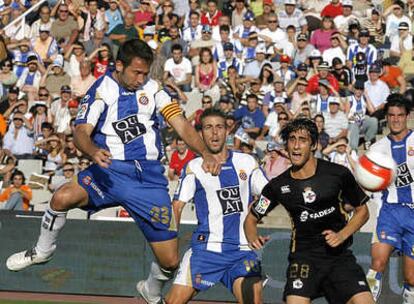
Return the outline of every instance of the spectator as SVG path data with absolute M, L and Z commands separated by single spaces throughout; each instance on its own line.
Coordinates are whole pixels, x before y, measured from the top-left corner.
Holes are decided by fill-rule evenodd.
M 4 32 L 4 36 L 10 39 L 12 43 L 26 38 L 29 38 L 30 31 L 30 27 L 28 24 L 24 23 L 17 22 L 9 25 Z M 11 19 L 10 23 L 11 22 L 15 20 L 23 13 L 25 9 L 22 3 L 20 1 L 18 2 L 13 2 L 11 6 L 11 15 L 10 13 Z
M 62 170 L 63 174 L 62 178 L 54 179 L 52 177 L 52 182 L 48 185 L 48 189 L 52 192 L 54 192 L 59 188 L 65 184 L 71 182 L 72 182 L 75 177 L 75 168 L 73 164 L 69 162 L 67 162 L 63 164 L 63 166 Z
M 257 97 L 258 105 L 261 106 L 263 105 L 263 100 L 265 95 L 263 90 L 262 89 L 262 83 L 260 79 L 253 79 L 249 81 L 250 87 L 245 89 L 240 100 L 240 105 L 245 106 L 247 106 L 247 100 L 248 96 L 253 94 Z
M 9 183 L 11 179 L 12 173 L 14 172 L 17 162 L 16 158 L 9 151 L 2 148 L 2 142 L 0 142 L 0 181 L 2 181 L 4 187 L 5 185 L 9 185 Z
M 191 62 L 187 58 L 183 56 L 183 50 L 181 44 L 174 44 L 171 49 L 172 54 L 172 58 L 170 58 L 165 62 L 164 69 L 164 74 L 163 78 L 165 82 L 168 78 L 169 79 L 184 92 L 189 92 L 193 89 L 191 88 L 192 74 L 192 69 Z
M 200 16 L 199 12 L 195 11 L 191 11 L 189 14 L 189 26 L 184 29 L 183 36 L 183 40 L 188 44 L 192 42 L 193 41 L 201 39 L 202 26 L 200 23 Z
M 228 76 L 228 69 L 231 65 L 232 66 L 236 69 L 238 74 L 241 75 L 243 71 L 243 65 L 241 61 L 235 56 L 234 55 L 234 47 L 232 43 L 230 42 L 225 42 L 223 46 L 224 57 L 225 57 L 223 60 L 219 61 L 218 66 L 218 74 L 219 78 L 227 78 Z
M 64 53 L 66 53 L 74 42 L 78 36 L 79 32 L 79 28 L 77 23 L 74 19 L 72 15 L 69 14 L 69 9 L 68 5 L 62 2 L 58 7 L 57 14 L 58 15 L 57 19 L 53 21 L 51 29 L 52 38 L 53 36 L 62 48 Z
M 409 31 L 409 26 L 407 22 L 400 22 L 400 23 L 398 27 L 398 34 L 393 35 L 393 38 L 391 39 L 390 56 L 390 57 L 394 57 L 396 62 L 398 62 L 400 58 L 402 53 L 407 50 L 412 50 L 413 48 L 413 37 Z
M 92 53 L 98 49 L 100 49 L 105 46 L 109 47 L 110 52 L 112 53 L 112 47 L 113 43 L 112 42 L 108 37 L 109 36 L 105 36 L 105 32 L 104 29 L 96 29 L 95 32 L 94 36 L 88 41 L 83 44 L 85 48 L 85 51 L 89 59 L 92 55 Z
M 353 7 L 352 0 L 342 0 L 342 14 L 335 17 L 334 18 L 334 23 L 337 30 L 344 35 L 346 35 L 348 31 L 350 21 L 353 20 L 358 20 L 357 16 L 353 15 Z
M 140 28 L 144 28 L 149 25 L 155 24 L 155 9 L 152 3 L 152 1 L 148 0 L 141 0 L 139 8 L 134 12 L 135 16 L 135 20 L 134 22 L 135 26 L 139 27 Z
M 308 93 L 306 92 L 306 88 L 308 84 L 306 78 L 297 78 L 294 83 L 291 87 L 292 89 L 287 93 L 288 95 L 291 99 L 291 105 L 290 110 L 294 115 L 300 112 L 304 106 L 309 107 L 311 106 L 311 102 L 312 96 Z M 291 90 L 293 89 L 294 91 Z
M 325 119 L 325 132 L 329 135 L 330 139 L 330 143 L 335 143 L 341 138 L 346 137 L 348 132 L 348 120 L 344 112 L 340 110 L 340 100 L 337 98 L 335 98 L 329 101 L 329 111 L 323 114 Z
M 349 93 L 352 88 L 352 73 L 343 63 L 344 61 L 337 57 L 335 57 L 332 61 L 332 65 L 333 69 L 332 74 L 338 81 L 339 85 L 339 95 L 342 97 L 348 96 L 351 93 Z
M 318 70 L 319 64 L 323 61 L 321 52 L 319 50 L 315 49 L 310 53 L 309 60 L 309 71 L 307 75 L 307 78 L 308 80 L 313 76 L 318 74 Z
M 65 61 L 69 61 L 68 73 L 71 77 L 75 77 L 80 75 L 80 62 L 84 61 L 86 58 L 86 53 L 83 45 L 79 42 L 76 42 L 70 46 L 69 50 L 65 53 L 64 57 Z
M 331 47 L 331 36 L 335 33 L 337 32 L 335 28 L 335 25 L 331 17 L 326 16 L 322 18 L 321 28 L 315 30 L 312 35 L 310 41 L 311 44 L 322 53 Z M 336 1 L 338 0 L 333 0 Z
M 325 119 L 323 115 L 321 114 L 316 114 L 313 119 L 317 127 L 318 133 L 318 142 L 317 144 L 315 156 L 319 158 L 323 158 L 323 156 L 322 151 L 328 146 L 330 139 L 329 141 L 329 136 L 325 131 L 324 127 Z
M 51 175 L 61 175 L 61 170 L 64 163 L 66 163 L 67 157 L 64 151 L 63 145 L 61 139 L 55 133 L 44 140 L 47 145 L 47 155 L 45 164 L 44 169 L 44 173 Z
M 138 37 L 138 32 L 134 26 L 134 21 L 135 15 L 131 12 L 127 12 L 124 18 L 124 23 L 118 24 L 112 31 L 109 35 L 109 39 L 111 39 L 114 47 L 113 50 L 116 57 L 120 44 L 124 42 L 131 39 Z
M 30 100 L 33 100 L 35 93 L 36 95 L 39 87 L 42 76 L 39 67 L 39 63 L 37 57 L 34 55 L 32 55 L 27 58 L 27 64 L 28 68 L 24 71 L 17 81 L 16 86 L 23 92 L 31 96 Z
M 61 89 L 60 99 L 58 99 L 52 103 L 51 108 L 51 114 L 52 114 L 55 131 L 58 133 L 64 133 L 69 132 L 70 128 L 70 122 L 71 116 L 68 107 L 69 100 L 71 99 L 71 94 L 72 92 L 69 86 L 63 85 Z
M 265 28 L 268 24 L 268 20 L 271 14 L 274 14 L 273 4 L 273 0 L 263 0 L 262 4 L 263 6 L 263 13 L 259 15 L 256 15 L 256 26 L 261 30 Z
M 244 106 L 236 110 L 234 114 L 235 119 L 241 123 L 244 130 L 250 137 L 254 139 L 258 137 L 263 126 L 265 121 L 265 117 L 263 113 L 258 106 L 258 99 L 256 95 L 252 94 L 247 97 L 247 106 Z
M 276 102 L 276 100 L 278 100 L 282 103 L 286 105 L 288 97 L 286 92 L 285 92 L 283 80 L 279 77 L 275 77 L 274 81 L 273 82 L 273 88 L 270 92 L 266 93 L 263 98 L 263 102 L 262 111 L 266 117 L 269 115 L 269 109 L 272 110 L 273 106 Z
M 321 17 L 328 17 L 332 19 L 338 16 L 343 15 L 343 11 L 342 4 L 338 1 L 340 0 L 331 0 L 331 2 L 327 5 L 325 6 L 321 12 Z
M 64 63 L 62 55 L 58 55 L 54 61 L 47 69 L 45 73 L 42 78 L 40 85 L 46 87 L 53 99 L 54 98 L 60 96 L 60 90 L 61 86 L 65 85 L 69 86 L 71 81 L 71 77 L 64 71 L 63 66 Z
M 323 61 L 327 61 L 330 66 L 334 66 L 332 62 L 334 58 L 339 58 L 343 64 L 346 60 L 346 57 L 341 44 L 343 44 L 342 38 L 341 34 L 337 32 L 333 32 L 330 38 L 331 47 L 323 51 Z
M 347 167 L 352 173 L 358 160 L 358 156 L 355 150 L 352 150 L 349 146 L 347 137 L 342 137 L 336 142 L 327 146 L 324 150 L 323 153 L 329 158 L 331 162 Z
M 201 93 L 205 93 L 213 98 L 213 104 L 219 99 L 219 89 L 217 83 L 216 84 L 217 78 L 217 67 L 216 63 L 213 58 L 211 50 L 208 48 L 202 48 L 200 51 L 200 64 L 196 66 L 195 73 L 195 85 Z M 188 64 L 191 65 L 191 63 Z
M 87 91 L 92 85 L 95 81 L 95 77 L 91 74 L 91 66 L 89 61 L 87 60 L 83 60 L 85 61 L 80 62 L 80 74 L 81 75 L 72 77 L 71 80 L 72 93 L 75 98 L 81 98 L 85 95 Z
M 39 10 L 39 14 L 40 18 L 34 22 L 31 26 L 30 37 L 32 39 L 39 37 L 40 33 L 40 27 L 43 26 L 48 29 L 50 30 L 52 26 L 52 24 L 54 20 L 51 16 L 51 11 L 48 5 L 41 5 L 40 9 Z
M 30 187 L 25 184 L 25 179 L 24 175 L 21 171 L 15 170 L 11 177 L 12 185 L 3 190 L 3 191 L 0 195 L 0 202 L 2 202 L 0 209 L 7 210 L 17 210 L 22 211 L 20 210 L 28 211 L 30 206 L 30 201 L 32 198 L 32 191 Z
M 299 66 L 301 64 L 305 63 L 305 64 L 309 63 L 309 58 L 314 50 L 315 49 L 313 45 L 309 43 L 307 34 L 302 33 L 297 36 L 297 38 L 296 47 L 294 51 L 293 59 L 293 63 L 295 66 Z
M 244 14 L 243 19 L 243 23 L 240 25 L 234 28 L 233 38 L 239 41 L 244 46 L 248 45 L 248 38 L 251 33 L 256 33 L 259 31 L 258 30 L 254 24 L 254 15 L 252 11 L 248 11 Z
M 108 68 L 109 64 L 114 64 L 114 60 L 112 52 L 110 45 L 103 43 L 101 47 L 96 49 L 88 56 L 88 60 L 92 63 L 94 67 L 93 70 L 93 75 L 96 79 L 105 74 Z
M 281 29 L 286 31 L 289 25 L 293 25 L 296 29 L 296 32 L 308 33 L 308 25 L 305 17 L 301 10 L 296 7 L 296 0 L 284 0 L 284 5 L 285 9 L 279 12 L 278 15 L 279 25 Z
M 264 160 L 264 164 L 263 168 L 265 172 L 267 178 L 270 180 L 279 175 L 288 169 L 291 165 L 290 161 L 287 156 L 287 153 L 280 144 L 273 142 L 267 144 L 266 153 Z
M 398 28 L 400 23 L 403 22 L 407 23 L 409 26 L 409 32 L 411 32 L 411 21 L 409 17 L 404 15 L 404 10 L 405 4 L 400 0 L 396 0 L 393 5 L 389 6 L 384 12 L 383 15 L 386 19 L 386 28 L 385 35 L 388 43 L 393 40 L 394 36 L 398 36 Z
M 172 54 L 173 49 L 171 48 L 175 45 L 180 45 L 181 47 L 181 51 L 184 56 L 187 56 L 187 44 L 180 36 L 179 30 L 177 26 L 172 26 L 169 30 L 169 35 L 171 39 L 168 40 L 163 43 L 160 52 L 161 56 L 162 55 L 166 58 L 170 58 Z
M 51 64 L 58 54 L 58 45 L 56 41 L 50 34 L 50 25 L 42 24 L 39 28 L 38 32 L 39 32 L 38 36 L 32 39 L 31 43 L 33 47 L 33 51 L 35 51 L 40 57 L 43 63 L 43 64 L 47 65 Z
M 318 83 L 319 87 L 319 94 L 316 94 L 315 99 L 315 103 L 313 104 L 314 108 L 312 109 L 314 113 L 320 113 L 324 114 L 329 112 L 329 105 L 331 101 L 335 101 L 339 97 L 338 93 L 336 96 L 330 94 L 331 86 L 329 82 L 325 79 L 321 79 Z
M 369 79 L 365 83 L 364 88 L 365 86 L 365 97 L 370 100 L 374 108 L 374 112 L 369 114 L 371 115 L 369 116 L 376 117 L 379 121 L 385 118 L 385 115 L 383 109 L 387 98 L 390 94 L 390 90 L 385 82 L 379 79 L 381 71 L 381 67 L 377 64 L 372 64 L 369 69 Z
M 90 160 L 84 157 L 81 157 L 79 161 L 78 167 L 79 165 L 79 171 L 82 171 L 89 167 L 91 163 Z
M 121 25 L 123 22 L 123 16 L 121 11 L 119 7 L 119 0 L 110 0 L 109 3 L 109 7 L 105 12 L 105 21 L 107 25 L 107 29 L 104 33 L 107 35 L 109 35 L 117 25 Z M 85 47 L 88 53 L 88 46 L 87 48 L 85 44 Z
M 229 28 L 229 32 L 227 36 L 228 36 L 230 42 L 231 41 L 232 43 L 236 42 L 233 40 L 233 27 L 230 21 L 230 17 L 226 15 L 223 15 L 219 17 L 219 21 L 218 26 L 213 27 L 212 30 L 212 39 L 216 41 L 221 41 L 220 28 L 220 27 L 225 26 Z
M 1 84 L 3 87 L 3 89 L 7 91 L 7 89 L 13 86 L 17 81 L 17 76 L 14 74 L 13 69 L 13 65 L 12 60 L 8 59 L 5 60 L 0 62 L 0 80 Z
M 202 28 L 202 33 L 201 40 L 196 40 L 191 43 L 190 44 L 189 56 L 191 59 L 193 66 L 195 66 L 199 64 L 199 52 L 201 48 L 206 47 L 212 49 L 216 43 L 216 41 L 212 39 L 212 30 L 210 26 L 205 24 Z
M 243 76 L 248 77 L 250 77 L 250 79 L 256 79 L 259 77 L 262 66 L 269 61 L 266 60 L 266 50 L 265 46 L 262 44 L 256 47 L 255 52 L 255 57 L 256 58 L 251 61 L 246 63 L 244 68 L 243 75 Z
M 234 49 L 238 55 L 242 50 L 242 46 L 241 46 L 239 41 L 233 41 L 230 37 L 230 27 L 227 25 L 221 25 L 219 28 L 219 34 L 220 38 L 215 45 L 212 51 L 213 52 L 213 56 L 216 61 L 217 62 L 223 60 L 225 60 L 225 54 L 224 45 L 229 42 L 232 46 L 232 50 Z
M 317 67 L 318 73 L 310 78 L 308 83 L 307 92 L 314 95 L 318 93 L 319 92 L 319 88 L 320 80 L 327 80 L 330 86 L 330 93 L 334 93 L 339 91 L 339 84 L 336 78 L 329 71 L 329 65 L 327 62 L 323 62 Z
M 177 138 L 175 139 L 176 145 L 176 150 L 172 153 L 170 162 L 169 164 L 168 177 L 170 181 L 178 180 L 181 175 L 182 170 L 185 165 L 196 156 L 195 153 L 190 150 L 185 143 L 181 138 Z
M 74 143 L 74 139 L 72 135 L 67 135 L 65 140 L 65 144 L 64 153 L 66 155 L 67 159 L 67 161 L 73 164 L 77 164 L 79 161 L 79 159 L 78 158 L 82 156 L 82 154 L 76 147 Z
M 380 80 L 384 81 L 388 86 L 390 90 L 391 91 L 396 92 L 396 91 L 400 93 L 400 94 L 404 94 L 407 88 L 407 84 L 405 79 L 404 74 L 400 67 L 395 66 L 391 64 L 392 60 L 388 59 L 384 59 L 382 62 L 382 73 L 380 77 Z
M 201 24 L 204 25 L 208 25 L 212 27 L 217 26 L 219 17 L 222 15 L 221 11 L 217 9 L 217 4 L 216 0 L 208 0 L 207 3 L 207 11 L 202 15 L 201 20 Z
M 374 140 L 377 133 L 378 127 L 378 120 L 374 117 L 367 116 L 368 114 L 374 112 L 374 107 L 369 99 L 365 98 L 364 93 L 364 83 L 357 82 L 354 86 L 354 92 L 349 98 L 349 105 L 350 109 L 348 113 L 349 127 L 349 137 L 350 141 L 349 145 L 352 150 L 357 150 L 359 145 L 360 134 L 364 135 L 365 143 L 364 143 L 366 151 Z
M 295 78 L 295 74 L 291 67 L 291 61 L 290 57 L 286 55 L 282 55 L 281 57 L 280 55 L 280 67 L 276 72 L 275 74 L 280 77 L 283 82 L 284 86 L 286 86 L 289 82 Z
M 8 130 L 4 138 L 4 148 L 11 152 L 15 157 L 19 159 L 24 158 L 28 158 L 32 157 L 34 146 L 34 142 L 30 128 L 30 122 L 26 119 L 22 113 L 16 112 L 13 117 L 13 127 Z
M 48 106 L 46 102 L 42 101 L 36 101 L 33 106 L 31 110 L 33 114 L 33 116 L 31 120 L 32 121 L 34 136 L 35 140 L 36 139 L 42 134 L 42 127 L 43 123 L 52 121 L 52 117 L 50 113 L 50 111 L 48 111 Z
M 260 95 L 263 95 L 262 100 L 263 100 L 264 95 L 269 92 L 273 89 L 273 84 L 276 75 L 274 73 L 272 67 L 270 63 L 265 63 L 262 67 L 261 71 L 259 75 L 259 84 L 261 85 L 260 90 Z M 261 104 L 260 101 L 259 104 Z
M 356 62 L 356 55 L 359 53 L 365 53 L 366 62 L 369 66 L 377 60 L 377 49 L 371 44 L 368 43 L 370 38 L 368 29 L 362 29 L 359 34 L 359 39 L 358 37 L 359 44 L 354 44 L 349 46 L 347 52 L 347 64 L 348 68 L 352 69 L 352 68 Z
M 193 12 L 197 12 L 198 14 L 198 18 L 200 21 L 201 12 L 199 0 L 189 0 L 189 9 L 187 13 L 185 14 L 183 28 L 186 28 L 191 26 L 191 16 Z M 200 22 L 199 20 L 198 22 Z
M 47 151 L 47 141 L 43 140 L 49 138 L 53 133 L 54 132 L 52 124 L 49 122 L 43 122 L 41 126 L 41 133 L 37 135 L 38 136 L 34 138 L 35 140 L 35 150 L 33 154 L 36 158 L 46 159 Z

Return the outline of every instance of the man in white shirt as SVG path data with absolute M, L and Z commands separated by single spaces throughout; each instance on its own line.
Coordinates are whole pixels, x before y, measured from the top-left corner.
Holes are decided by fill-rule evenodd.
M 411 21 L 409 17 L 404 15 L 403 11 L 405 6 L 403 2 L 399 0 L 398 0 L 394 2 L 394 4 L 390 6 L 384 14 L 385 16 L 387 11 L 391 10 L 392 12 L 386 19 L 386 29 L 385 36 L 389 38 L 390 42 L 396 34 L 398 37 L 398 28 L 400 23 L 403 22 L 407 22 L 409 26 L 409 30 L 411 33 Z
M 341 34 L 337 32 L 333 32 L 330 39 L 331 45 L 331 47 L 327 49 L 323 52 L 323 61 L 324 61 L 328 62 L 331 67 L 332 65 L 332 61 L 335 57 L 340 58 L 343 63 L 346 61 L 346 57 L 344 52 L 341 46 L 340 45 L 339 35 L 341 35 Z
M 353 7 L 352 0 L 342 0 L 342 5 L 343 11 L 342 15 L 336 16 L 333 21 L 336 27 L 341 33 L 345 35 L 349 33 L 348 32 L 349 23 L 352 19 L 357 20 L 356 16 L 352 14 L 353 12 Z
M 330 136 L 330 143 L 335 142 L 339 139 L 347 136 L 348 130 L 348 120 L 345 113 L 339 109 L 340 107 L 340 102 L 339 98 L 333 98 L 329 103 L 329 111 L 323 114 L 325 119 L 325 132 Z
M 267 47 L 268 47 L 272 45 L 277 49 L 283 49 L 283 42 L 287 40 L 287 36 L 286 32 L 281 29 L 278 25 L 278 19 L 276 14 L 273 13 L 269 14 L 269 15 L 267 19 L 267 27 L 260 31 L 258 35 L 260 40 L 264 41 Z
M 183 51 L 181 45 L 176 44 L 171 47 L 172 54 L 172 58 L 170 58 L 165 62 L 164 69 L 164 81 L 171 80 L 184 92 L 191 92 L 192 70 L 191 62 L 185 57 L 183 57 Z
M 405 51 L 411 51 L 413 48 L 413 36 L 410 34 L 409 29 L 409 24 L 406 22 L 400 22 L 399 26 L 398 27 L 398 34 L 393 37 L 391 41 L 390 54 L 393 57 L 401 57 L 401 54 Z
M 14 155 L 18 158 L 21 157 L 28 157 L 32 154 L 34 147 L 34 141 L 30 130 L 28 127 L 29 125 L 27 120 L 22 113 L 18 112 L 14 114 L 13 119 L 14 128 L 10 128 L 4 137 L 4 141 L 3 148 L 8 150 Z
M 295 26 L 297 34 L 298 32 L 307 33 L 308 29 L 308 25 L 305 17 L 301 10 L 296 8 L 296 0 L 284 0 L 285 10 L 283 10 L 278 13 L 279 25 L 282 30 L 286 31 L 288 26 L 291 25 Z
M 190 14 L 190 26 L 184 29 L 183 34 L 183 40 L 189 43 L 195 40 L 201 39 L 201 36 L 202 26 L 200 23 L 200 14 L 196 11 L 192 11 Z
M 390 92 L 388 85 L 383 81 L 379 79 L 381 71 L 381 67 L 377 64 L 372 64 L 369 69 L 369 80 L 365 82 L 365 97 L 369 98 L 374 108 L 374 112 L 370 116 L 376 117 L 379 120 L 384 119 L 385 115 L 383 109 L 387 98 Z

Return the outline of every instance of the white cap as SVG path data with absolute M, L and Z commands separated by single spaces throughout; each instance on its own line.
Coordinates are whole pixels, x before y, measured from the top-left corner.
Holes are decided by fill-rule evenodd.
M 296 0 L 284 0 L 284 4 L 287 5 L 296 5 Z
M 342 6 L 351 6 L 352 8 L 353 5 L 352 0 L 342 0 Z
M 255 48 L 256 53 L 262 53 L 266 54 L 266 46 L 263 44 L 259 44 L 258 46 L 257 44 L 256 50 Z
M 309 56 L 310 57 L 322 57 L 321 52 L 317 49 L 313 49 L 315 50 L 312 50 Z
M 48 24 L 41 24 L 39 28 L 39 31 L 45 31 L 50 32 L 51 28 L 52 27 Z
M 57 66 L 63 68 L 63 61 L 64 63 L 63 57 L 60 53 L 55 59 L 52 64 L 52 68 L 53 67 Z

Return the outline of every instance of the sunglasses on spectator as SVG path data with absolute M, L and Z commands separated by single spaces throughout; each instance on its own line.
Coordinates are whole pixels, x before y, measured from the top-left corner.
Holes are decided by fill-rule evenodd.
M 59 10 L 60 13 L 67 13 L 70 11 L 68 10 Z
M 203 103 L 201 104 L 209 104 L 213 102 L 210 100 L 205 100 L 201 102 Z
M 86 161 L 83 161 L 78 164 L 82 165 L 89 165 L 90 163 Z
M 50 95 L 47 93 L 43 94 L 38 94 L 39 97 L 47 97 Z
M 163 7 L 172 7 L 172 5 L 170 4 L 164 4 Z
M 74 172 L 74 169 L 63 169 L 63 172 Z
M 13 117 L 13 121 L 15 121 L 19 120 L 23 122 L 23 119 L 21 118 L 16 118 L 18 117 L 14 118 Z
M 279 122 L 281 119 L 282 121 L 286 121 L 289 119 L 286 117 L 282 117 L 278 118 Z
M 278 21 L 276 20 L 268 20 L 268 23 L 278 23 Z

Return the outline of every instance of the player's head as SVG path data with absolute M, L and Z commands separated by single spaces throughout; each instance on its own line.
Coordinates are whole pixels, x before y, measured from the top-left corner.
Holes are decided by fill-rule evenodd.
M 312 156 L 313 158 L 313 153 L 316 149 L 318 140 L 318 132 L 316 124 L 311 120 L 307 118 L 298 118 L 288 123 L 281 133 L 282 138 L 286 145 L 290 160 L 295 167 L 302 167 Z
M 408 118 L 411 108 L 410 102 L 404 96 L 400 94 L 392 94 L 387 97 L 387 101 L 384 108 L 389 129 L 391 134 L 396 135 L 400 134 L 408 130 L 407 121 L 408 123 Z
M 146 82 L 153 59 L 153 53 L 148 44 L 141 40 L 137 39 L 133 39 L 128 41 L 121 45 L 117 56 L 116 65 L 116 70 L 120 84 L 127 89 L 132 91 L 136 90 Z
M 222 152 L 225 145 L 227 133 L 226 120 L 226 115 L 218 109 L 210 108 L 205 110 L 202 114 L 200 118 L 201 124 L 202 129 L 201 130 L 204 142 L 211 153 L 216 154 Z

